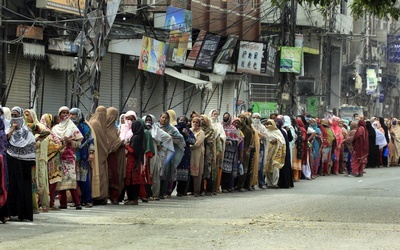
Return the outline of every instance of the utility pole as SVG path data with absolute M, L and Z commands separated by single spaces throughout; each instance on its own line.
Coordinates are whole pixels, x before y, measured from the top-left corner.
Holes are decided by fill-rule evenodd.
M 84 56 L 84 42 L 86 38 L 87 32 L 87 23 L 86 25 L 87 20 L 88 6 L 89 1 L 87 0 L 85 2 L 83 19 L 82 21 L 82 25 L 79 48 L 77 58 L 76 67 L 75 74 L 76 72 L 74 83 L 72 89 L 71 103 L 71 107 L 79 107 L 80 101 L 79 92 L 80 80 L 84 71 L 85 64 L 83 60 L 84 60 L 86 56 Z
M 294 73 L 280 73 L 280 83 L 279 90 L 280 88 L 279 105 L 279 112 L 282 114 L 287 114 L 296 115 L 295 102 L 294 98 L 295 98 L 296 89 L 295 82 L 295 77 Z M 294 47 L 295 43 L 296 16 L 297 8 L 297 0 L 291 0 L 289 6 L 289 1 L 286 1 L 281 16 L 281 46 L 287 46 Z M 283 108 L 282 94 L 288 93 L 290 97 L 288 104 L 285 110 Z M 289 37 L 286 36 L 289 35 Z
M 3 42 L 0 44 L 1 58 L 1 75 L 0 82 L 0 97 L 5 97 L 5 93 L 7 88 L 6 78 L 6 74 L 7 54 L 7 43 Z M 7 39 L 7 23 L 3 23 L 2 21 L 4 15 L 0 15 L 0 19 L 1 39 L 4 41 L 8 40 Z M 2 6 L 7 7 L 7 0 L 1 0 Z M 6 103 L 5 102 L 5 98 L 1 98 L 1 103 L 0 103 L 3 107 Z M 2 7 L 0 12 L 4 13 L 4 9 Z
M 320 69 L 321 75 L 320 73 L 321 93 L 325 98 L 324 102 L 325 109 L 323 110 L 325 113 L 327 107 L 331 105 L 330 101 L 331 77 L 331 58 L 332 48 L 331 35 L 334 30 L 336 20 L 335 15 L 335 10 L 336 4 L 334 0 L 328 7 L 324 15 L 325 23 L 325 27 L 324 32 L 326 33 L 322 35 L 320 39 L 320 50 L 322 53 L 320 59 Z

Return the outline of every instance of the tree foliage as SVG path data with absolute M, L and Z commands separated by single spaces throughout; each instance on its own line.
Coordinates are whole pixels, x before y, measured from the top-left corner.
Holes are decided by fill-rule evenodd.
M 379 18 L 387 17 L 391 17 L 398 20 L 400 16 L 400 8 L 399 4 L 396 4 L 397 0 L 353 0 L 350 6 L 352 11 L 351 12 L 354 17 L 357 18 L 364 16 L 367 13 Z M 301 4 L 312 4 L 316 6 L 325 7 L 331 5 L 335 1 L 336 1 L 336 4 L 340 4 L 340 0 L 300 0 L 296 0 Z M 347 2 L 350 0 L 345 0 L 343 1 Z

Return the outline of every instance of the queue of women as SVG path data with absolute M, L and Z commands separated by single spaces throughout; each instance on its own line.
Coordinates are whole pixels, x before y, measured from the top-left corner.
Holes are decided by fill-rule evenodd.
M 320 176 L 343 174 L 352 177 L 363 177 L 365 167 L 397 166 L 400 154 L 400 126 L 395 119 L 372 118 L 366 121 L 359 119 L 349 122 L 336 117 L 321 119 L 305 116 L 291 117 L 274 114 L 265 120 L 257 113 L 244 113 L 235 118 L 227 112 L 222 115 L 223 121 L 218 121 L 218 110 L 213 110 L 207 116 L 193 112 L 189 118 L 184 116 L 176 117 L 175 110 L 169 110 L 157 118 L 149 113 L 140 119 L 133 110 L 120 115 L 116 108 L 99 106 L 88 121 L 78 108 L 61 107 L 56 116 L 44 113 L 39 120 L 33 110 L 15 107 L 11 109 L 1 107 L 0 133 L 0 218 L 3 223 L 9 220 L 33 221 L 33 213 L 55 211 L 68 208 L 68 201 L 75 209 L 90 208 L 94 205 L 138 205 L 139 201 L 146 202 L 168 198 L 175 192 L 178 197 L 191 195 L 195 197 L 250 191 L 271 188 L 292 188 L 299 179 L 311 180 Z M 54 201 L 58 194 L 59 205 Z

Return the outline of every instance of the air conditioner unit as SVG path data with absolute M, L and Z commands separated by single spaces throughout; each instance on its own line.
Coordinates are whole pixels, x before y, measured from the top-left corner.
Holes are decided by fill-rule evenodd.
M 296 82 L 297 90 L 297 94 L 300 95 L 304 95 L 309 96 L 314 95 L 315 91 L 315 80 L 313 79 L 300 79 Z

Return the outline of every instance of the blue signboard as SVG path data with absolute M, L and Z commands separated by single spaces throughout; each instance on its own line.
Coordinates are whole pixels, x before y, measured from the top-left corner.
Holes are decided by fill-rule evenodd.
M 392 35 L 388 35 L 387 38 L 387 62 L 396 63 L 400 63 L 400 36 L 398 35 L 396 36 Z

